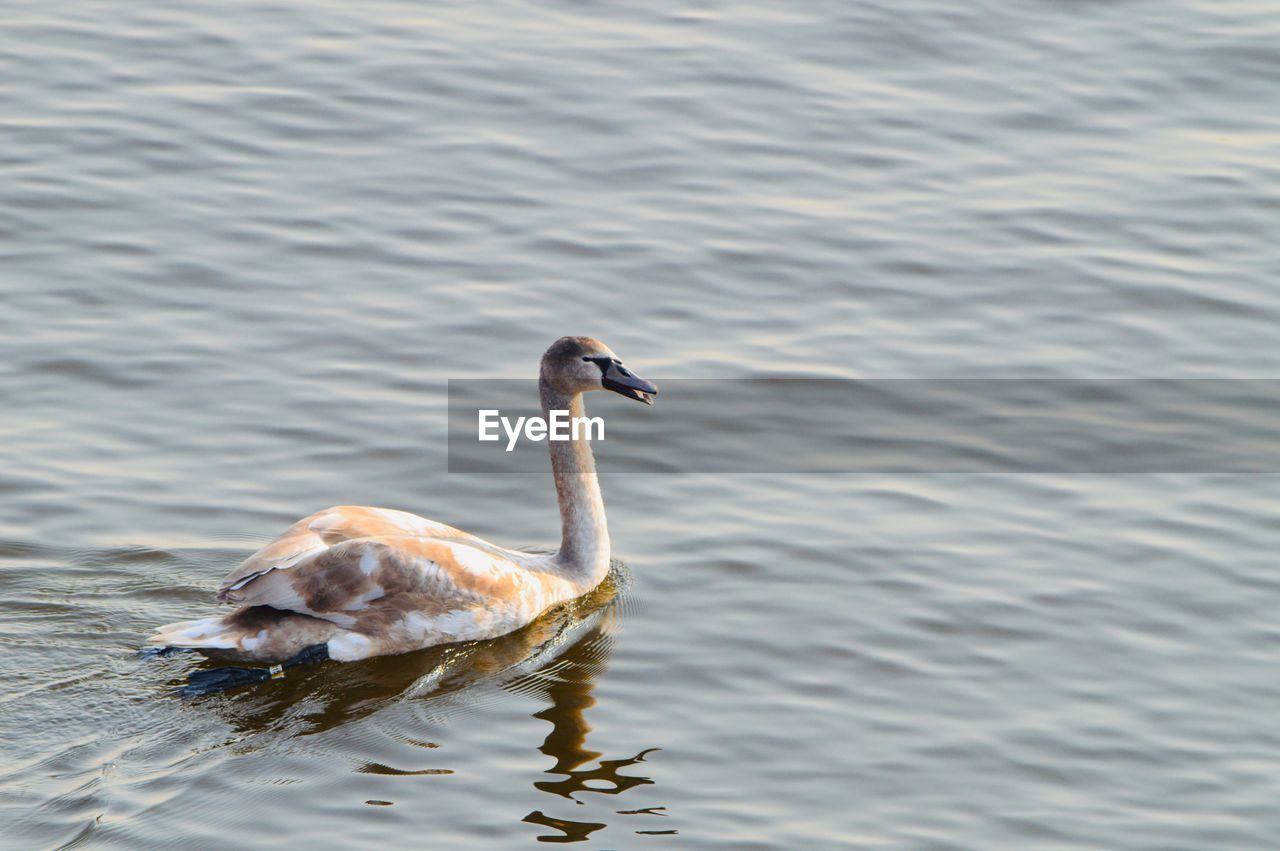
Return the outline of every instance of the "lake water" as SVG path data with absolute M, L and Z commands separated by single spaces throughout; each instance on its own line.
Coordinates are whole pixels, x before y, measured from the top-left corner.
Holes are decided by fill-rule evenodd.
M 1280 364 L 1280 8 L 1263 2 L 702 2 L 697 4 L 313 2 L 11 2 L 0 26 L 0 847 L 526 848 L 573 840 L 592 848 L 1272 848 L 1280 828 L 1280 477 L 1221 473 L 1071 474 L 802 473 L 602 475 L 617 567 L 594 597 L 501 641 L 300 671 L 281 682 L 185 702 L 170 693 L 199 662 L 134 655 L 152 626 L 211 612 L 218 579 L 292 520 L 330 504 L 371 504 L 412 510 L 513 546 L 554 547 L 559 531 L 549 476 L 448 473 L 446 380 L 533 377 L 540 352 L 561 333 L 600 336 L 644 376 L 674 378 L 1275 378 Z M 749 439 L 733 423 L 750 412 L 726 395 L 708 447 Z M 613 449 L 622 462 L 660 467 L 662 448 L 638 440 Z M 648 409 L 611 397 L 591 409 L 637 419 Z

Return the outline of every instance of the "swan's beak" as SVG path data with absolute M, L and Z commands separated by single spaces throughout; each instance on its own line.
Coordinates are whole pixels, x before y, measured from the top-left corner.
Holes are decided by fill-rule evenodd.
M 601 379 L 603 387 L 626 397 L 640 401 L 648 405 L 653 405 L 653 396 L 657 395 L 658 389 L 657 385 L 636 375 L 624 366 L 618 363 L 610 363 Z

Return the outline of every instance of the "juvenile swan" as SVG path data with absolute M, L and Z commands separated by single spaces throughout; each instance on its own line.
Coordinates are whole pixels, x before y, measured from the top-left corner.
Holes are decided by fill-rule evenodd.
M 351 661 L 379 655 L 402 653 L 438 644 L 492 638 L 520 628 L 552 606 L 587 593 L 606 577 L 610 560 L 610 544 L 592 451 L 587 440 L 548 441 L 562 523 L 562 547 L 553 555 L 537 555 L 502 548 L 447 525 L 398 510 L 352 506 L 332 507 L 300 520 L 224 578 L 216 599 L 242 605 L 230 614 L 161 626 L 148 642 L 163 647 L 190 648 L 228 660 L 279 663 L 324 644 L 330 659 Z M 658 387 L 628 370 L 607 346 L 591 337 L 563 337 L 542 356 L 539 383 L 542 413 L 565 409 L 571 417 L 584 416 L 583 392 L 606 389 L 650 405 Z

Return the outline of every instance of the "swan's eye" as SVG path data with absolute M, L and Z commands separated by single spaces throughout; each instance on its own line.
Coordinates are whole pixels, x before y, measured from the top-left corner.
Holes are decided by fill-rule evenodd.
M 614 360 L 608 357 L 588 356 L 583 356 L 584 361 L 593 363 L 601 370 L 601 374 L 603 375 Z

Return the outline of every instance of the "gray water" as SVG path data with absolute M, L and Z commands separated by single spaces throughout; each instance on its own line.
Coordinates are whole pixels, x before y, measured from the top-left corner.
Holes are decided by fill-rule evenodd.
M 562 839 L 600 848 L 1268 848 L 1280 829 L 1279 479 L 1218 473 L 1129 475 L 602 475 L 617 568 L 597 595 L 502 641 L 313 669 L 261 687 L 184 703 L 170 693 L 200 662 L 133 654 L 153 625 L 211 613 L 217 580 L 239 560 L 303 514 L 343 502 L 409 509 L 513 546 L 554 547 L 558 523 L 548 476 L 447 473 L 446 380 L 533 377 L 539 353 L 559 334 L 594 334 L 652 378 L 1275 377 L 1280 374 L 1280 9 L 1263 2 L 706 2 L 680 8 L 618 3 L 12 2 L 0 14 L 0 838 L 4 848 L 341 847 L 525 848 Z M 618 398 L 591 400 L 593 410 L 638 419 L 647 409 Z M 731 401 L 708 445 L 742 440 Z M 661 450 L 636 441 L 611 451 L 631 461 Z

